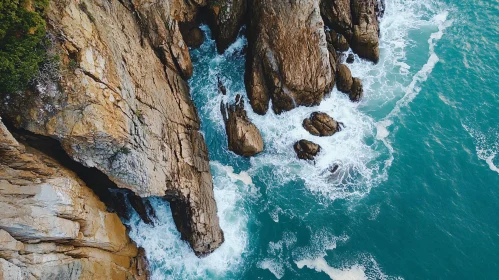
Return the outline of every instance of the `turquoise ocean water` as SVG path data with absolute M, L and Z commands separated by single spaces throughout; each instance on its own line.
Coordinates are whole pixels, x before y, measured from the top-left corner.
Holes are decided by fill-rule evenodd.
M 145 248 L 150 260 L 154 279 L 499 279 L 499 55 L 499 4 L 497 0 L 480 1 L 386 0 L 386 12 L 381 24 L 381 61 L 376 65 L 357 59 L 351 67 L 353 74 L 363 79 L 366 98 L 359 104 L 351 104 L 345 95 L 334 90 L 318 107 L 296 109 L 278 116 L 272 113 L 262 116 L 253 114 L 247 103 L 248 115 L 263 132 L 266 151 L 252 159 L 241 158 L 228 151 L 219 105 L 221 100 L 232 101 L 237 93 L 244 95 L 244 57 L 240 54 L 247 41 L 242 37 L 223 55 L 218 55 L 210 38 L 198 49 L 191 51 L 195 74 L 190 81 L 191 92 L 202 121 L 202 127 L 209 149 L 221 225 L 227 242 L 213 254 L 203 259 L 196 258 L 174 227 L 168 205 L 151 199 L 159 217 L 155 228 L 142 224 L 136 216 L 130 221 L 132 237 Z M 301 126 L 301 121 L 313 111 L 324 111 L 346 124 L 346 129 L 332 137 L 320 138 L 309 135 Z M 293 142 L 303 138 L 318 142 L 325 149 L 315 164 L 297 160 L 292 147 Z M 224 97 L 217 92 L 217 76 L 225 82 L 229 93 Z M 324 171 L 332 164 L 340 164 L 339 174 L 333 177 Z

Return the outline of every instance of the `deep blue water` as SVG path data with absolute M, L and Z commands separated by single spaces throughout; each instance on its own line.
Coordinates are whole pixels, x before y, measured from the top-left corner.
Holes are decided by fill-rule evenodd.
M 497 94 L 499 87 L 499 1 L 418 1 L 386 0 L 387 11 L 381 25 L 381 61 L 376 65 L 357 59 L 351 67 L 353 75 L 364 79 L 365 99 L 359 104 L 351 104 L 346 96 L 334 90 L 318 107 L 296 109 L 278 116 L 270 113 L 264 116 L 253 114 L 247 105 L 249 116 L 262 131 L 266 151 L 252 159 L 242 158 L 228 151 L 222 118 L 218 108 L 221 100 L 230 101 L 239 93 L 244 96 L 244 57 L 239 54 L 246 42 L 242 37 L 223 55 L 216 54 L 214 42 L 208 39 L 200 49 L 191 51 L 195 74 L 190 81 L 192 95 L 202 120 L 202 127 L 209 149 L 221 225 L 225 232 L 226 243 L 207 258 L 197 259 L 186 244 L 180 240 L 167 205 L 153 199 L 159 215 L 159 225 L 152 228 L 133 219 L 131 236 L 147 251 L 155 279 L 443 279 L 499 279 L 499 98 Z M 346 129 L 332 137 L 320 138 L 309 135 L 301 126 L 302 119 L 317 110 L 326 112 L 346 124 Z M 302 137 L 319 143 L 325 150 L 315 164 L 297 160 L 291 145 Z M 223 80 L 229 92 L 225 97 L 217 92 L 217 76 Z M 340 164 L 340 176 L 331 177 L 325 170 L 334 163 Z

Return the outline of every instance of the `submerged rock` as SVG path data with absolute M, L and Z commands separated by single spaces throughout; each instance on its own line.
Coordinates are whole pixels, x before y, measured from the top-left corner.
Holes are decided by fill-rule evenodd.
M 319 145 L 307 140 L 303 139 L 294 144 L 294 149 L 299 159 L 310 160 L 314 160 L 315 156 L 320 152 L 321 148 Z
M 305 129 L 313 135 L 318 136 L 330 136 L 339 131 L 339 126 L 338 122 L 331 117 L 325 113 L 321 112 L 315 112 L 310 115 L 310 117 L 304 120 L 302 124 Z
M 334 85 L 334 72 L 331 63 L 322 19 L 320 15 L 319 0 L 303 1 L 275 1 L 255 0 L 251 6 L 252 10 L 248 32 L 249 51 L 247 59 L 247 67 L 245 77 L 246 87 L 251 106 L 257 114 L 266 114 L 271 99 L 274 112 L 279 113 L 290 110 L 298 106 L 310 106 L 317 105 L 322 101 L 324 94 L 329 93 Z
M 350 64 L 354 62 L 355 61 L 355 57 L 354 54 L 350 53 L 350 55 L 349 53 L 346 59 L 346 63 L 349 63 Z
M 239 94 L 236 98 L 236 103 L 227 107 L 222 101 L 221 106 L 221 112 L 224 119 L 228 141 L 228 149 L 241 156 L 251 157 L 263 151 L 263 140 L 260 132 L 256 126 L 248 119 L 244 106 L 244 103 Z

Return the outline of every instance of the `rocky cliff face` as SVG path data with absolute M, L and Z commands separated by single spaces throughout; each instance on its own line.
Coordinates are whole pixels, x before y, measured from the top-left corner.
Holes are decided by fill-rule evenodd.
M 145 257 L 128 237 L 125 228 L 116 214 L 108 212 L 105 206 L 94 193 L 76 174 L 62 166 L 57 161 L 38 151 L 20 144 L 0 121 L 0 279 L 96 279 L 97 275 L 101 279 L 146 279 L 147 275 Z
M 191 245 L 196 254 L 203 255 L 216 249 L 223 241 L 223 234 L 219 226 L 206 146 L 203 137 L 199 132 L 199 120 L 185 79 L 191 75 L 192 69 L 188 49 L 179 31 L 178 22 L 192 20 L 198 8 L 205 5 L 205 1 L 107 1 L 85 0 L 81 1 L 53 0 L 50 4 L 47 21 L 53 43 L 51 50 L 62 59 L 57 83 L 49 82 L 39 85 L 38 89 L 18 95 L 6 96 L 0 106 L 1 115 L 17 126 L 38 134 L 57 139 L 70 157 L 88 167 L 96 168 L 105 174 L 121 188 L 129 189 L 141 196 L 163 196 L 170 200 L 175 220 L 182 235 Z
M 323 22 L 320 14 L 319 1 L 272 1 L 256 0 L 252 2 L 251 21 L 248 33 L 249 39 L 249 55 L 247 59 L 248 67 L 246 74 L 246 85 L 248 96 L 254 111 L 260 114 L 266 114 L 271 99 L 274 112 L 278 113 L 289 110 L 301 105 L 310 106 L 319 104 L 325 94 L 331 90 L 334 84 L 334 73 L 330 62 Z

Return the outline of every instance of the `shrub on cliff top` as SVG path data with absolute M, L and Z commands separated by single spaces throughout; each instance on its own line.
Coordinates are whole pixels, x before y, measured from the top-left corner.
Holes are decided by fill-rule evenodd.
M 40 65 L 46 58 L 46 52 L 43 46 L 46 30 L 46 24 L 43 18 L 44 10 L 48 4 L 48 0 L 0 0 L 0 93 L 11 93 L 25 89 L 30 81 L 38 71 Z

